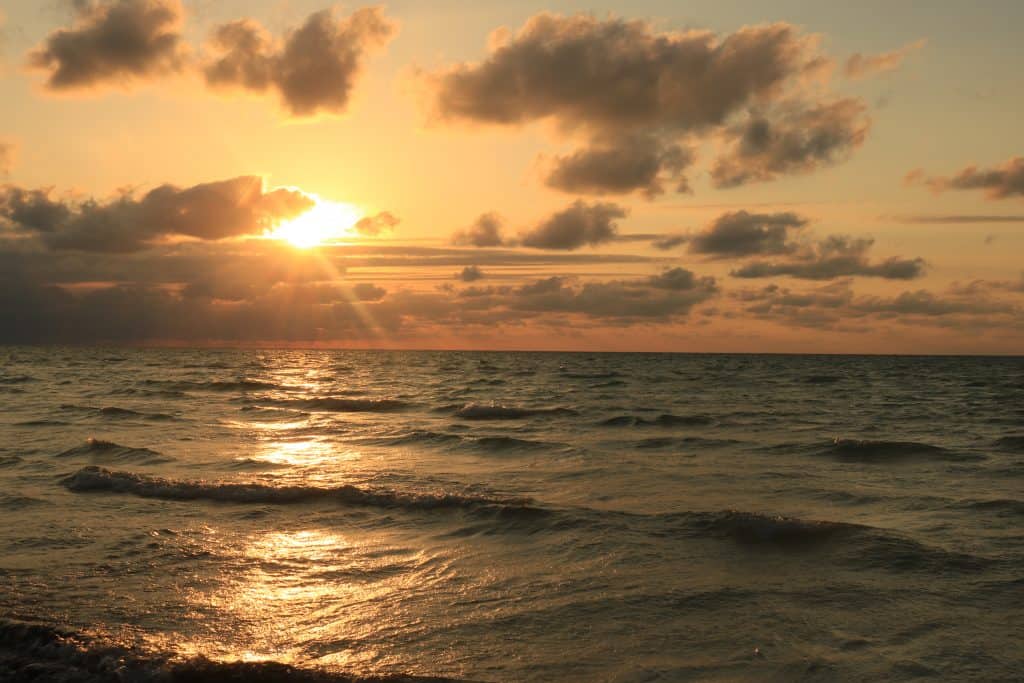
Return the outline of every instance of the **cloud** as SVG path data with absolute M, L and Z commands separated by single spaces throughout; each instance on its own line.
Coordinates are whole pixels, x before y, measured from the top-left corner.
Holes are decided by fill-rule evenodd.
M 485 276 L 484 272 L 478 267 L 474 265 L 470 265 L 463 268 L 461 272 L 456 275 L 456 279 L 460 280 L 467 283 L 477 281 L 484 278 Z
M 659 250 L 666 251 L 681 245 L 689 241 L 690 235 L 678 234 L 660 236 L 652 240 L 652 246 Z
M 557 212 L 537 225 L 536 227 L 522 235 L 521 242 L 523 246 L 540 249 L 563 250 L 573 250 L 586 245 L 596 245 L 613 240 L 617 235 L 616 220 L 626 217 L 628 211 L 619 205 L 608 202 L 587 203 L 578 200 L 567 208 Z
M 728 125 L 750 110 L 765 111 L 773 131 L 748 162 L 757 166 L 746 177 L 767 180 L 788 172 L 807 172 L 824 163 L 834 163 L 859 144 L 867 127 L 860 122 L 863 104 L 850 99 L 783 107 L 773 114 L 773 103 L 799 100 L 810 78 L 821 74 L 829 60 L 817 51 L 818 40 L 785 23 L 744 27 L 731 34 L 717 35 L 709 31 L 661 32 L 647 21 L 540 13 L 530 18 L 516 33 L 501 29 L 492 35 L 489 53 L 481 62 L 459 64 L 424 76 L 435 114 L 441 120 L 510 126 L 550 120 L 563 135 L 584 139 L 584 145 L 569 155 L 556 158 L 546 180 L 548 186 L 565 191 L 600 195 L 641 191 L 650 198 L 664 192 L 664 183 L 673 182 L 677 191 L 690 190 L 682 171 L 692 163 L 691 143 Z
M 778 108 L 773 116 L 753 115 L 742 124 L 728 128 L 724 136 L 733 142 L 731 149 L 716 160 L 711 172 L 713 184 L 720 188 L 731 188 L 751 182 L 772 181 L 785 174 L 804 174 L 844 160 L 865 141 L 870 124 L 865 105 L 859 100 L 848 98 L 809 106 L 803 103 L 794 103 Z
M 917 224 L 971 224 L 994 223 L 1024 223 L 1024 215 L 966 215 L 952 214 L 948 215 L 936 214 L 917 214 L 911 215 L 895 216 L 895 220 L 902 223 Z
M 772 254 L 783 254 L 793 252 L 798 246 L 789 240 L 789 231 L 799 229 L 807 225 L 807 220 L 791 212 L 764 214 L 753 214 L 742 210 L 722 214 L 703 231 L 692 236 L 689 242 L 689 252 L 708 255 L 714 258 L 725 258 Z
M 48 72 L 45 88 L 52 91 L 68 91 L 94 88 L 110 84 L 123 85 L 180 71 L 185 63 L 187 51 L 180 35 L 183 13 L 179 0 L 75 0 L 77 17 L 73 27 L 60 29 L 50 34 L 46 41 L 28 54 L 28 65 L 32 68 Z
M 189 237 L 201 240 L 216 240 L 260 232 L 279 220 L 293 217 L 312 207 L 312 199 L 295 190 L 285 189 L 265 190 L 262 178 L 255 176 L 242 176 L 234 179 L 200 184 L 183 189 L 170 185 L 162 185 L 137 198 L 130 193 L 106 202 L 90 199 L 80 202 L 53 199 L 51 190 L 30 190 L 9 186 L 0 190 L 0 219 L 11 229 L 35 233 L 49 248 L 101 252 L 129 252 L 143 249 L 162 238 L 171 237 Z
M 662 146 L 656 139 L 648 137 L 621 136 L 577 151 L 567 156 L 556 157 L 552 168 L 545 181 L 548 186 L 569 193 L 602 195 L 607 194 L 621 194 L 640 191 L 649 198 L 662 194 L 666 182 L 674 183 L 677 192 L 689 192 L 689 185 L 684 173 L 694 160 L 692 151 L 676 145 Z
M 332 8 L 311 14 L 300 27 L 289 32 L 282 41 L 277 41 L 255 20 L 243 19 L 218 26 L 213 32 L 209 48 L 217 55 L 207 62 L 203 70 L 208 86 L 221 89 L 238 88 L 260 93 L 275 90 L 287 112 L 296 117 L 309 117 L 319 113 L 340 114 L 346 110 L 367 53 L 388 43 L 397 31 L 397 25 L 385 16 L 380 8 L 360 8 L 347 17 L 337 19 Z
M 923 171 L 917 169 L 907 175 L 907 182 L 923 182 L 936 192 L 951 190 L 968 190 L 981 189 L 986 191 L 987 199 L 1000 200 L 1015 196 L 1024 197 L 1024 157 L 1013 157 L 1001 165 L 988 169 L 980 169 L 976 166 L 968 166 L 952 177 L 926 177 Z
M 927 40 L 921 39 L 891 51 L 873 55 L 867 55 L 856 53 L 850 56 L 844 65 L 844 73 L 847 78 L 854 80 L 859 80 L 882 73 L 893 71 L 899 68 L 908 55 L 926 46 Z
M 386 211 L 370 216 L 366 216 L 357 221 L 354 227 L 356 231 L 362 235 L 369 236 L 376 236 L 385 231 L 389 231 L 399 224 L 400 220 L 391 213 Z
M 1021 307 L 1013 302 L 979 296 L 975 293 L 965 297 L 956 293 L 940 294 L 926 290 L 905 291 L 894 296 L 856 295 L 850 287 L 849 281 L 844 280 L 811 290 L 797 291 L 772 284 L 757 290 L 740 290 L 732 293 L 732 298 L 741 304 L 741 313 L 751 317 L 783 323 L 790 326 L 824 329 L 842 329 L 857 325 L 863 330 L 872 330 L 871 321 L 890 321 L 905 325 L 926 325 L 961 328 L 970 331 L 987 328 L 1020 329 Z
M 459 246 L 470 246 L 483 248 L 492 247 L 499 247 L 507 244 L 503 234 L 504 221 L 501 216 L 493 212 L 481 214 L 467 230 L 456 232 L 452 238 L 452 243 Z
M 0 140 L 0 175 L 5 175 L 10 173 L 14 166 L 17 155 L 17 145 L 12 142 L 7 142 Z
M 899 280 L 914 279 L 924 274 L 925 262 L 921 258 L 907 259 L 895 257 L 873 263 L 869 261 L 868 252 L 874 243 L 873 239 L 858 239 L 833 235 L 812 246 L 804 248 L 793 261 L 779 262 L 753 261 L 730 273 L 735 277 L 746 278 L 759 278 L 783 275 L 810 280 L 825 280 L 851 276 L 863 276 Z
M 357 283 L 352 288 L 352 292 L 359 301 L 378 301 L 382 299 L 386 296 L 387 292 L 384 288 L 375 285 L 371 283 Z

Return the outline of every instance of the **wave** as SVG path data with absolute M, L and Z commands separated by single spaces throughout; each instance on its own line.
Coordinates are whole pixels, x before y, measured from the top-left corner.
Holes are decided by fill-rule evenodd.
M 333 487 L 301 486 L 278 486 L 256 483 L 224 483 L 174 480 L 121 471 L 113 471 L 97 466 L 87 466 L 63 479 L 61 483 L 72 492 L 102 492 L 132 494 L 140 497 L 182 501 L 201 500 L 232 503 L 289 504 L 325 501 L 363 507 L 393 508 L 418 511 L 447 509 L 477 511 L 509 511 L 538 512 L 527 498 L 506 498 L 454 493 L 405 492 L 388 489 L 371 489 L 348 485 Z
M 336 672 L 318 668 L 302 668 L 275 662 L 212 661 L 201 656 L 183 659 L 172 653 L 147 652 L 138 648 L 124 646 L 49 625 L 0 620 L 0 673 L 5 680 L 22 681 L 30 680 L 75 683 L 105 683 L 111 681 L 132 681 L 136 683 L 171 683 L 177 681 L 212 682 L 219 681 L 245 681 L 249 683 L 455 683 L 455 679 L 399 675 L 369 676 Z
M 45 419 L 37 419 L 35 420 L 30 420 L 14 423 L 14 426 L 21 427 L 44 427 L 67 426 L 71 424 L 65 421 Z
M 492 404 L 468 403 L 453 414 L 461 419 L 474 420 L 507 420 L 522 419 L 537 416 L 555 416 L 578 415 L 576 411 L 564 407 L 542 408 L 526 408 L 490 403 Z
M 961 502 L 956 507 L 964 509 L 969 509 L 981 511 L 993 511 L 999 513 L 1006 513 L 1014 515 L 1024 515 L 1024 501 L 1012 499 L 991 499 L 987 500 L 974 500 Z
M 579 372 L 562 372 L 560 376 L 572 379 L 614 379 L 622 377 L 622 374 L 616 371 L 610 371 L 606 372 L 591 373 Z
M 626 426 L 658 426 L 662 427 L 681 426 L 707 426 L 714 423 L 713 418 L 705 415 L 697 415 L 679 416 L 671 414 L 663 414 L 653 419 L 649 419 L 632 415 L 622 415 L 609 418 L 599 423 L 600 426 L 611 426 L 615 427 Z
M 260 404 L 276 407 L 325 412 L 395 412 L 409 409 L 413 404 L 402 400 L 385 398 L 379 399 L 364 399 L 333 397 L 317 397 L 304 399 L 284 399 L 268 401 L 261 401 Z
M 844 377 L 832 375 L 810 375 L 803 379 L 804 383 L 811 384 L 831 384 L 839 382 L 843 380 Z
M 36 378 L 28 375 L 8 375 L 0 377 L 0 384 L 5 385 L 20 384 L 38 381 Z
M 899 572 L 910 571 L 938 572 L 943 573 L 952 571 L 975 572 L 983 570 L 993 563 L 991 559 L 931 546 L 886 529 L 853 523 L 813 520 L 731 510 L 708 513 L 677 513 L 665 517 L 683 521 L 685 530 L 691 534 L 706 537 L 731 540 L 742 545 L 794 549 L 833 549 L 841 562 L 850 566 Z
M 194 381 L 184 380 L 155 380 L 149 379 L 140 381 L 142 385 L 163 387 L 173 391 L 186 391 L 190 390 L 207 391 L 219 391 L 223 392 L 232 391 L 264 391 L 282 389 L 281 385 L 271 382 L 242 378 L 244 379 L 232 380 Z
M 107 406 L 98 408 L 87 406 L 80 406 L 72 404 L 61 404 L 60 409 L 67 412 L 85 413 L 90 414 L 107 419 L 138 419 L 152 421 L 174 421 L 179 419 L 171 415 L 162 413 L 145 413 L 125 408 L 114 406 Z
M 908 460 L 928 460 L 967 461 L 984 459 L 984 456 L 953 452 L 938 446 L 918 442 L 908 441 L 841 439 L 836 438 L 827 446 L 819 451 L 820 455 L 833 457 L 845 462 L 875 463 Z
M 1024 435 L 1009 435 L 997 439 L 994 443 L 994 447 L 1004 450 L 1016 452 L 1024 452 Z
M 872 528 L 850 523 L 812 520 L 731 510 L 710 513 L 684 513 L 691 528 L 705 535 L 728 538 L 741 543 L 784 545 L 814 545 L 840 537 L 863 532 Z
M 60 453 L 56 457 L 65 458 L 88 457 L 92 459 L 107 462 L 132 462 L 144 464 L 156 464 L 170 462 L 174 459 L 148 448 L 140 448 L 124 446 L 110 441 L 90 437 L 82 445 L 68 449 Z

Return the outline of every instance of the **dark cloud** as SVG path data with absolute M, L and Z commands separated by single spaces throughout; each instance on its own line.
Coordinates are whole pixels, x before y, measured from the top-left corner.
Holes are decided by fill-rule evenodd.
M 660 250 L 666 251 L 681 245 L 689 241 L 690 235 L 678 234 L 660 236 L 652 240 L 652 246 Z
M 586 146 L 557 160 L 547 179 L 548 186 L 572 192 L 598 194 L 642 192 L 651 197 L 663 192 L 665 182 L 673 182 L 677 191 L 689 191 L 682 171 L 692 163 L 691 154 L 679 142 L 722 128 L 751 108 L 767 108 L 804 90 L 805 80 L 820 73 L 829 60 L 817 52 L 816 39 L 785 23 L 746 27 L 722 37 L 706 31 L 659 32 L 648 21 L 613 18 L 602 20 L 586 15 L 562 16 L 543 12 L 530 18 L 518 32 L 498 31 L 492 35 L 490 53 L 482 62 L 460 64 L 426 77 L 437 114 L 442 119 L 502 125 L 516 125 L 550 119 L 565 134 L 586 139 Z M 864 106 L 854 99 L 784 108 L 768 118 L 773 129 L 767 144 L 744 157 L 730 160 L 733 166 L 745 161 L 755 166 L 748 178 L 769 179 L 781 173 L 809 171 L 826 162 L 837 161 L 860 142 L 866 127 L 856 123 Z
M 855 53 L 848 58 L 844 67 L 844 73 L 847 78 L 855 80 L 863 79 L 878 74 L 893 71 L 899 68 L 908 55 L 923 48 L 927 41 L 922 39 L 891 51 L 873 55 L 866 55 L 859 53 Z
M 798 246 L 790 240 L 790 231 L 801 229 L 808 221 L 791 212 L 764 214 L 753 214 L 742 210 L 722 214 L 703 231 L 692 236 L 689 242 L 689 250 L 693 253 L 709 255 L 714 258 L 723 258 L 792 253 Z
M 382 299 L 386 296 L 387 292 L 384 288 L 375 285 L 371 283 L 359 283 L 352 286 L 352 291 L 357 300 L 362 301 L 378 301 Z
M 91 88 L 107 84 L 124 84 L 163 75 L 180 70 L 185 62 L 186 50 L 179 32 L 183 17 L 183 11 L 179 0 L 75 0 L 77 16 L 74 27 L 60 29 L 50 34 L 41 46 L 29 53 L 28 62 L 30 67 L 48 72 L 46 86 L 49 90 L 60 91 Z
M 711 172 L 714 185 L 720 188 L 734 187 L 751 182 L 773 181 L 780 175 L 809 173 L 823 166 L 832 165 L 844 160 L 865 140 L 870 124 L 865 114 L 867 107 L 859 100 L 848 98 L 810 106 L 800 103 L 781 106 L 771 115 L 754 114 L 744 123 L 727 129 L 726 138 L 733 140 L 731 149 L 716 160 Z
M 77 203 L 53 199 L 51 190 L 28 190 L 9 186 L 0 190 L 0 219 L 12 229 L 37 234 L 49 248 L 101 252 L 129 252 L 139 250 L 164 237 L 188 237 L 204 240 L 215 240 L 260 232 L 279 220 L 293 217 L 312 207 L 313 200 L 297 191 L 282 188 L 266 192 L 261 177 L 243 176 L 229 180 L 206 183 L 183 189 L 170 185 L 162 185 L 137 198 L 130 193 L 106 202 L 91 199 Z
M 758 290 L 743 290 L 732 293 L 732 298 L 741 304 L 743 314 L 792 326 L 840 330 L 857 324 L 861 330 L 872 329 L 871 321 L 891 321 L 908 325 L 934 325 L 961 328 L 972 331 L 989 327 L 1020 328 L 1021 307 L 1015 303 L 972 294 L 968 296 L 952 293 L 943 295 L 925 290 L 907 291 L 894 296 L 857 296 L 850 287 L 849 281 L 839 281 L 817 289 L 796 291 L 773 284 Z
M 721 38 L 710 32 L 658 33 L 648 22 L 613 18 L 602 21 L 587 15 L 564 16 L 542 13 L 531 17 L 515 35 L 495 33 L 489 58 L 477 64 L 461 64 L 432 77 L 437 109 L 443 117 L 502 124 L 516 124 L 551 117 L 564 126 L 608 133 L 642 126 L 687 131 L 716 125 L 757 97 L 770 95 L 789 78 L 800 74 L 814 58 L 813 41 L 786 23 L 748 27 Z
M 571 206 L 554 214 L 523 235 L 521 241 L 523 246 L 541 249 L 564 250 L 573 250 L 586 245 L 596 245 L 613 240 L 617 235 L 616 221 L 627 216 L 627 210 L 617 204 L 606 202 L 600 202 L 589 204 L 577 199 Z
M 474 265 L 470 265 L 463 268 L 461 272 L 456 275 L 457 279 L 467 283 L 477 281 L 484 278 L 485 275 L 481 269 Z
M 384 16 L 382 9 L 373 7 L 358 9 L 348 17 L 336 18 L 332 9 L 319 11 L 309 16 L 303 25 L 289 32 L 282 41 L 275 41 L 259 23 L 247 18 L 219 26 L 212 32 L 211 49 L 219 55 L 205 64 L 204 73 L 208 85 L 217 88 L 240 88 L 256 92 L 276 91 L 283 105 L 293 116 L 304 117 L 323 112 L 338 114 L 346 110 L 367 52 L 386 44 L 398 30 L 396 24 Z
M 661 274 L 649 277 L 648 284 L 652 287 L 660 289 L 679 290 L 689 290 L 697 286 L 702 282 L 690 271 L 680 267 L 677 267 L 664 270 Z
M 497 213 L 489 212 L 480 215 L 472 225 L 467 230 L 456 232 L 452 238 L 452 243 L 459 246 L 470 246 L 484 248 L 506 246 L 506 241 L 503 235 L 504 220 Z
M 805 248 L 795 255 L 797 259 L 786 262 L 775 262 L 755 261 L 731 272 L 733 276 L 743 278 L 759 278 L 783 275 L 810 280 L 825 280 L 851 276 L 862 276 L 901 280 L 914 279 L 924 274 L 926 264 L 921 258 L 907 259 L 895 257 L 874 263 L 869 260 L 868 253 L 874 242 L 870 239 L 855 239 L 843 236 L 831 236 L 816 244 Z
M 693 161 L 693 152 L 676 145 L 664 146 L 654 138 L 623 136 L 576 151 L 568 156 L 557 157 L 545 182 L 550 187 L 571 193 L 594 194 L 622 194 L 639 191 L 651 198 L 663 193 L 665 182 L 674 183 L 677 192 L 689 192 L 689 185 L 684 173 Z
M 1004 199 L 1015 196 L 1024 197 L 1024 157 L 1013 157 L 1001 165 L 988 169 L 980 169 L 976 166 L 970 166 L 951 177 L 935 177 L 925 178 L 924 172 L 919 169 L 909 172 L 906 179 L 908 183 L 923 181 L 934 191 L 939 192 L 950 190 L 968 190 L 981 189 L 986 191 L 986 196 L 990 199 Z
M 389 212 L 384 211 L 372 216 L 366 216 L 357 221 L 354 227 L 360 234 L 367 236 L 376 236 L 386 231 L 389 231 L 399 224 L 400 220 Z

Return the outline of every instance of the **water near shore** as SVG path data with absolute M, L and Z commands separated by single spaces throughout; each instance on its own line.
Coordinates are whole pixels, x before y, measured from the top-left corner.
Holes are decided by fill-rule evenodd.
M 1019 629 L 1024 614 L 1024 359 L 599 354 L 41 349 L 7 348 L 0 358 L 0 679 L 71 680 L 339 680 L 412 676 L 494 681 L 817 680 L 1018 680 L 1024 661 Z

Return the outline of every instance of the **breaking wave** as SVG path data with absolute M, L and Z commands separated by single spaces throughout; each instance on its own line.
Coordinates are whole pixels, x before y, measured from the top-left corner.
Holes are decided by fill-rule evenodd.
M 508 509 L 513 510 L 531 510 L 530 500 L 525 498 L 507 498 L 451 493 L 405 492 L 387 489 L 373 489 L 347 485 L 332 487 L 302 486 L 275 486 L 257 483 L 224 483 L 174 480 L 121 471 L 113 471 L 99 466 L 88 466 L 61 480 L 64 486 L 74 492 L 104 492 L 130 494 L 141 497 L 183 501 L 200 500 L 235 503 L 290 504 L 325 501 L 357 506 L 419 510 L 451 509 L 480 510 Z
M 454 415 L 459 418 L 469 420 L 512 420 L 538 416 L 560 416 L 577 415 L 576 411 L 564 407 L 542 408 L 527 408 L 491 403 L 492 404 L 470 403 L 457 410 Z
M 104 641 L 100 639 L 46 625 L 0 620 L 0 679 L 14 681 L 40 681 L 52 683 L 107 683 L 117 681 L 130 681 L 134 683 L 212 683 L 224 681 L 244 681 L 248 683 L 446 683 L 455 679 L 399 675 L 368 676 L 311 668 L 303 668 L 274 662 L 214 661 L 201 657 L 182 658 L 173 653 L 153 653 Z

